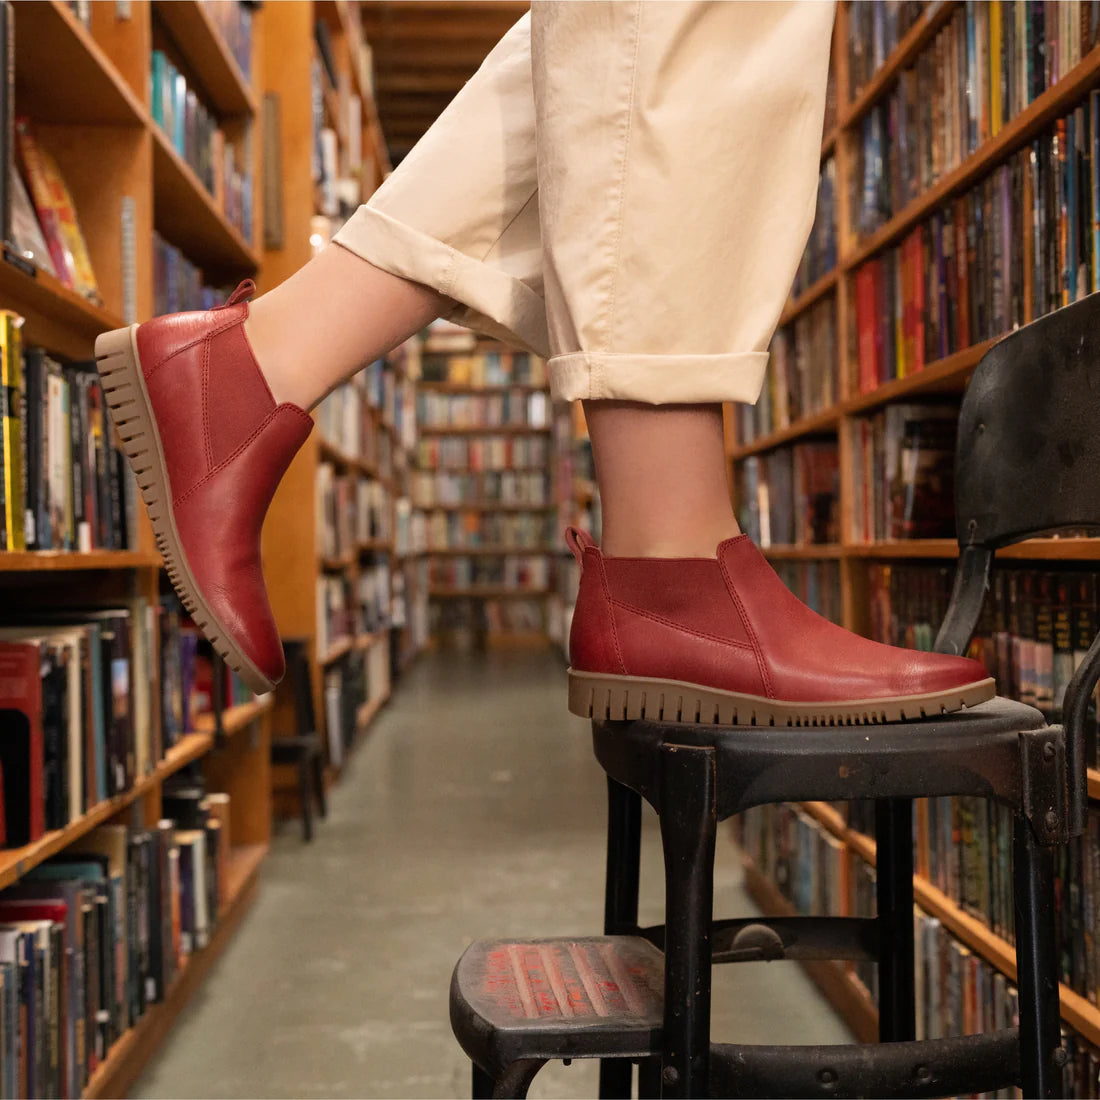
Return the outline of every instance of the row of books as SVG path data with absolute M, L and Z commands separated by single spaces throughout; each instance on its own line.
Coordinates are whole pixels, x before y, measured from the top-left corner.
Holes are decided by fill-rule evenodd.
M 381 539 L 389 539 L 392 532 L 392 510 L 390 489 L 379 480 L 359 475 L 339 474 L 330 463 L 320 463 L 316 471 L 317 489 L 316 493 L 318 552 L 323 557 L 337 557 L 357 550 L 361 543 Z
M 246 240 L 252 240 L 252 172 L 247 123 L 243 139 L 237 144 L 218 125 L 218 121 L 200 100 L 195 90 L 162 50 L 152 50 L 150 70 L 150 101 L 152 119 L 166 135 L 176 151 L 192 170 L 231 224 L 240 230 Z
M 37 866 L 0 895 L 0 1093 L 5 1097 L 78 1097 L 115 1042 L 165 996 L 190 955 L 206 946 L 224 900 L 229 852 L 229 797 L 196 786 L 165 786 L 162 820 L 151 829 L 129 829 L 121 825 L 102 825 L 47 862 Z
M 329 393 L 313 411 L 321 438 L 348 456 L 388 471 L 391 465 L 392 450 L 388 436 L 379 425 L 380 405 L 373 397 L 368 382 L 368 371 L 363 371 L 350 381 Z
M 22 348 L 20 318 L 9 311 L 0 311 L 0 475 L 0 550 L 121 550 L 136 546 L 135 488 L 121 453 L 115 446 L 102 390 L 94 363 L 61 363 L 37 347 Z
M 524 426 L 541 429 L 549 424 L 550 404 L 548 392 L 531 392 L 515 389 L 506 392 L 488 395 L 451 394 L 421 390 L 417 395 L 417 418 L 421 427 L 477 427 Z
M 359 729 L 358 711 L 362 704 L 386 697 L 390 690 L 391 671 L 389 645 L 381 642 L 366 649 L 352 650 L 325 670 L 323 695 L 328 762 L 334 767 L 341 767 Z
M 462 556 L 434 557 L 429 560 L 429 580 L 431 585 L 446 588 L 463 588 L 473 586 L 485 586 L 504 587 L 517 590 L 546 589 L 550 584 L 551 562 L 547 555 L 509 554 L 504 555 L 467 557 Z
M 541 471 L 518 472 L 494 470 L 474 473 L 414 472 L 411 476 L 411 495 L 417 506 L 423 508 L 469 504 L 473 505 L 483 502 L 528 505 L 541 508 L 549 503 L 549 475 Z
M 40 141 L 39 135 L 28 118 L 21 117 L 15 120 L 15 144 L 18 166 L 11 164 L 5 166 L 8 177 L 0 186 L 0 193 L 10 190 L 10 210 L 3 211 L 15 256 L 33 269 L 42 270 L 58 279 L 64 286 L 101 305 L 101 298 L 85 237 L 82 231 L 72 196 L 52 151 Z M 7 20 L 10 6 L 5 4 L 0 10 L 0 19 Z
M 860 392 L 869 392 L 886 381 L 919 371 L 928 363 L 1003 333 L 1100 288 L 1100 241 L 1095 227 L 1100 220 L 1100 91 L 1093 91 L 1085 102 L 967 192 L 939 209 L 898 244 L 860 267 L 856 273 L 856 320 Z
M 225 676 L 223 697 L 229 705 L 252 698 L 241 682 L 219 663 L 173 596 L 156 603 L 136 596 L 117 608 L 9 611 L 0 634 L 0 708 L 1 844 L 12 849 L 40 839 L 47 831 L 64 828 L 107 799 L 124 792 L 147 775 L 194 724 L 195 717 L 213 708 L 214 675 Z
M 876 910 L 874 869 L 796 805 L 757 806 L 734 819 L 734 836 L 757 870 L 770 879 L 800 914 L 861 917 L 873 916 Z M 1010 979 L 949 933 L 939 919 L 917 908 L 914 914 L 916 1037 L 922 1039 L 986 1033 L 1018 1024 L 1019 994 Z M 1065 1071 L 1065 1096 L 1096 1096 L 1098 1052 L 1068 1028 L 1063 1036 L 1070 1056 Z M 853 969 L 873 1000 L 877 998 L 876 966 L 869 962 L 859 962 Z M 1011 1097 L 1019 1094 L 1011 1087 L 993 1095 Z
M 402 557 L 421 552 L 427 547 L 425 515 L 415 507 L 408 497 L 399 497 L 395 503 L 394 514 L 395 521 L 394 536 L 394 551 L 397 556 Z
M 837 266 L 836 174 L 835 158 L 829 157 L 822 165 L 819 177 L 815 220 L 796 274 L 792 289 L 792 296 L 796 297 Z
M 153 236 L 154 265 L 153 269 L 154 315 L 159 316 L 175 312 L 208 310 L 221 305 L 230 293 L 230 288 L 218 288 L 205 285 L 201 268 L 189 261 L 180 250 L 167 242 L 154 231 Z
M 445 637 L 450 644 L 473 645 L 480 636 L 536 633 L 545 632 L 547 620 L 547 603 L 540 599 L 486 599 L 470 602 L 455 600 L 432 601 L 430 609 L 430 628 L 432 635 Z
M 356 601 L 357 613 L 353 632 L 356 636 L 367 633 L 374 633 L 389 626 L 391 621 L 392 581 L 390 564 L 386 556 L 377 556 L 372 562 L 363 564 L 359 571 L 356 582 Z
M 1052 723 L 1061 721 L 1065 690 L 1095 637 L 1100 623 L 1097 595 L 1100 574 L 1086 567 L 1052 570 L 1001 565 L 995 570 L 969 652 L 984 663 L 997 680 L 999 693 L 1037 707 Z M 953 570 L 939 564 L 879 564 L 869 567 L 873 635 L 882 641 L 930 650 L 949 601 Z M 1096 749 L 1095 716 L 1089 712 L 1089 764 L 1100 767 Z
M 1036 97 L 1067 74 L 1095 44 L 1100 26 L 1100 10 L 1092 3 L 1076 1 L 1051 4 L 998 1 L 961 5 L 912 66 L 902 71 L 892 91 L 863 117 L 852 179 L 852 218 L 859 234 L 869 234 L 958 165 L 1023 110 Z
M 884 0 L 880 3 L 854 5 L 848 15 L 848 61 L 851 93 L 854 98 L 883 66 L 886 60 L 911 28 L 925 16 L 925 0 Z
M 450 512 L 434 512 L 427 515 L 427 529 L 428 547 L 432 550 L 487 547 L 519 550 L 544 549 L 554 543 L 553 526 L 549 515 L 544 513 Z
M 776 561 L 771 564 L 784 583 L 806 606 L 831 621 L 841 623 L 843 615 L 840 570 L 839 562 L 834 560 L 820 561 Z
M 352 579 L 343 574 L 335 575 L 321 573 L 316 580 L 317 595 L 316 604 L 317 623 L 316 636 L 316 652 L 319 660 L 335 645 L 347 639 L 356 637 L 357 607 L 355 584 Z
M 208 17 L 214 25 L 220 37 L 233 56 L 246 83 L 251 84 L 253 33 L 253 6 L 250 2 L 215 0 L 203 0 L 203 6 Z
M 750 536 L 758 546 L 821 544 L 838 543 L 840 538 L 838 449 L 835 441 L 799 443 L 745 459 L 738 467 L 736 499 L 741 530 Z
M 480 353 L 458 354 L 431 350 L 439 345 L 441 335 L 430 330 L 425 350 L 421 358 L 421 377 L 424 382 L 469 386 L 488 387 L 518 385 L 542 387 L 548 385 L 545 360 L 528 353 L 517 351 L 489 351 Z M 469 344 L 468 337 L 462 336 L 463 344 Z
M 826 297 L 775 333 L 769 351 L 769 360 L 760 396 L 755 405 L 741 404 L 735 406 L 739 443 L 750 443 L 757 438 L 786 427 L 802 418 L 830 407 L 838 401 L 840 391 L 835 298 Z
M 954 538 L 954 462 L 959 408 L 953 403 L 895 403 L 870 417 L 861 418 L 855 423 L 853 484 L 852 535 L 857 542 L 921 538 Z
M 480 438 L 438 437 L 419 440 L 417 447 L 417 461 L 420 469 L 442 469 L 476 471 L 497 470 L 529 470 L 546 466 L 549 459 L 549 440 L 542 437 L 488 435 Z

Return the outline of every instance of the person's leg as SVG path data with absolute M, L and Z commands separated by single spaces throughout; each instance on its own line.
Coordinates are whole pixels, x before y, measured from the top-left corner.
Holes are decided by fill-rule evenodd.
M 603 507 L 605 549 L 611 554 L 712 556 L 719 541 L 738 533 L 728 490 L 719 402 L 756 399 L 767 360 L 767 349 L 813 221 L 833 9 L 831 3 L 632 3 L 601 4 L 602 33 L 593 33 L 591 5 L 536 3 L 532 10 L 534 75 L 552 384 L 558 397 L 584 400 Z M 554 152 L 580 143 L 587 154 L 559 172 Z M 597 82 L 576 82 L 577 70 L 602 74 Z M 569 68 L 538 61 L 569 55 Z M 609 38 L 623 47 L 609 52 Z
M 880 647 L 816 616 L 794 597 L 735 523 L 727 483 L 720 402 L 756 400 L 767 361 L 767 350 L 813 220 L 833 8 L 830 3 L 555 2 L 532 6 L 532 58 L 551 386 L 558 399 L 584 400 L 604 515 L 603 548 L 577 530 L 566 538 L 582 569 L 570 637 L 570 709 L 585 717 L 755 724 L 883 721 L 968 706 L 992 696 L 993 684 L 977 662 Z
M 254 286 L 247 281 L 217 310 L 173 315 L 102 335 L 95 345 L 105 394 L 124 447 L 144 496 L 169 577 L 193 618 L 228 664 L 256 691 L 267 691 L 283 676 L 284 659 L 261 568 L 260 532 L 272 494 L 314 424 L 306 411 L 339 383 L 441 314 L 547 354 L 536 189 L 529 22 L 526 16 L 506 35 L 404 163 L 338 233 L 334 243 L 286 283 L 248 305 Z
M 634 557 L 712 557 L 719 542 L 739 534 L 727 478 L 721 406 L 715 405 L 660 406 L 614 401 L 585 401 L 585 415 L 592 446 L 602 510 L 601 548 L 608 555 Z
M 344 225 L 332 244 L 289 279 L 254 301 L 244 327 L 275 398 L 310 409 L 330 390 L 441 315 L 492 332 L 546 354 L 537 215 L 529 19 L 526 15 L 504 36 L 475 75 L 388 180 Z

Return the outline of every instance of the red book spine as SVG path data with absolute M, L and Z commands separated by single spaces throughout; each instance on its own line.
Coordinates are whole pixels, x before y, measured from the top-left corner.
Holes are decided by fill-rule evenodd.
M 867 262 L 858 271 L 856 277 L 856 311 L 859 363 L 859 384 L 861 393 L 868 393 L 876 389 L 878 375 L 875 359 L 875 317 L 874 308 L 875 298 L 874 277 L 871 265 Z
M 32 842 L 45 834 L 44 764 L 44 741 L 42 721 L 42 704 L 40 648 L 36 641 L 21 642 L 0 642 L 0 708 L 22 712 L 29 724 L 29 837 Z M 17 831 L 6 822 L 8 834 L 16 835 Z M 6 806 L 6 812 L 12 812 L 12 806 Z

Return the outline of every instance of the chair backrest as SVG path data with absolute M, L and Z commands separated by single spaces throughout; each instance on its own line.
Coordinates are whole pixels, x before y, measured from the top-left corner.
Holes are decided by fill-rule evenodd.
M 951 603 L 935 644 L 938 652 L 964 653 L 979 617 L 996 549 L 1028 538 L 1071 528 L 1100 528 L 1100 294 L 1093 294 L 1019 329 L 995 345 L 979 362 L 962 402 L 956 452 L 956 510 L 960 556 Z M 1084 829 L 1087 802 L 1084 724 L 1088 702 L 1100 674 L 1100 640 L 1096 638 L 1066 692 L 1063 717 L 1067 740 L 1070 835 Z

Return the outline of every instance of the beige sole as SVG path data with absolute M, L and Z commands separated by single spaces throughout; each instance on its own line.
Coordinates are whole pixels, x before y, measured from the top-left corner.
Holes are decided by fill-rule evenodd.
M 157 545 L 164 559 L 167 573 L 184 606 L 217 652 L 254 692 L 264 694 L 275 687 L 238 648 L 223 625 L 204 600 L 187 562 L 174 521 L 163 449 L 150 407 L 136 346 L 137 325 L 101 334 L 95 342 L 95 354 L 105 396 L 125 454 L 137 479 L 152 523 Z
M 996 696 L 995 681 L 989 678 L 948 691 L 886 699 L 854 700 L 841 703 L 790 703 L 756 696 L 706 688 L 680 681 L 579 672 L 569 669 L 569 710 L 576 715 L 597 720 L 625 721 L 646 718 L 657 721 L 699 724 L 777 726 L 861 725 L 930 718 L 982 703 Z

